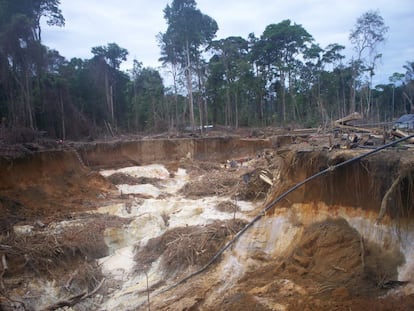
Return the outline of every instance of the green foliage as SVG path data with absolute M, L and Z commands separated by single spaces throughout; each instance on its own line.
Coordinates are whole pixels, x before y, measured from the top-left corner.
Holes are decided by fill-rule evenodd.
M 129 53 L 126 49 L 120 47 L 115 43 L 109 43 L 106 47 L 104 46 L 93 47 L 91 51 L 93 55 L 97 58 L 103 58 L 108 64 L 108 65 L 117 70 L 118 70 L 122 61 L 126 61 L 127 57 Z
M 130 123 L 133 129 L 140 131 L 157 129 L 158 130 L 162 130 L 159 128 L 159 122 L 163 119 L 165 120 L 166 113 L 163 106 L 161 105 L 163 101 L 164 89 L 162 79 L 158 71 L 150 68 L 136 68 L 133 74 L 133 81 L 131 81 L 129 93 L 130 93 L 129 115 Z
M 401 114 L 414 111 L 414 61 L 407 62 L 400 73 L 394 73 L 389 79 L 390 83 L 372 87 L 372 80 L 380 54 L 377 49 L 384 40 L 388 29 L 378 12 L 369 11 L 360 17 L 349 37 L 357 54 L 350 62 L 344 62 L 344 46 L 334 43 L 322 48 L 302 26 L 286 20 L 268 25 L 259 38 L 252 34 L 246 39 L 234 35 L 214 41 L 218 26 L 215 20 L 198 9 L 195 0 L 173 0 L 163 11 L 168 28 L 157 36 L 161 52 L 160 62 L 172 72 L 173 85 L 166 88 L 159 72 L 135 60 L 133 68 L 128 74 L 119 69 L 129 52 L 115 43 L 92 47 L 93 58 L 67 60 L 56 51 L 48 49 L 41 42 L 40 18 L 45 18 L 48 25 L 63 26 L 65 22 L 57 0 L 0 0 L 0 129 L 22 127 L 45 131 L 49 137 L 74 139 L 91 138 L 116 132 L 158 132 L 182 128 L 190 125 L 220 124 L 231 127 L 248 126 L 288 126 L 292 124 L 309 127 L 331 124 L 330 120 L 342 117 L 352 111 L 362 111 L 374 121 L 390 121 Z
M 196 2 L 193 0 L 174 0 L 171 6 L 167 5 L 164 11 L 164 18 L 167 20 L 168 28 L 163 37 L 166 48 L 171 50 L 171 46 L 174 49 L 175 53 L 181 56 L 182 65 L 186 66 L 186 60 L 185 55 L 190 51 L 190 57 L 193 61 L 197 56 L 199 47 L 207 44 L 214 38 L 218 28 L 218 26 L 214 19 L 202 13 L 196 7 Z
M 172 5 L 167 5 L 164 11 L 164 17 L 167 23 L 168 27 L 165 33 L 159 35 L 159 39 L 162 55 L 161 59 L 163 63 L 181 67 L 180 73 L 185 76 L 186 82 L 186 86 L 189 99 L 189 119 L 191 127 L 195 129 L 193 92 L 194 72 L 198 74 L 199 87 L 202 87 L 202 83 L 201 68 L 197 65 L 201 64 L 201 53 L 200 48 L 209 44 L 214 37 L 218 29 L 216 21 L 196 8 L 196 2 L 193 0 L 173 0 Z M 200 122 L 202 118 L 202 114 L 200 109 Z

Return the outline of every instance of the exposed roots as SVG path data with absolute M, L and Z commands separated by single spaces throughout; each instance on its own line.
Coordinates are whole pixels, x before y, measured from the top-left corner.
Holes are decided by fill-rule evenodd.
M 202 226 L 181 227 L 169 230 L 159 237 L 149 240 L 145 246 L 139 249 L 134 259 L 138 263 L 136 267 L 138 271 L 146 271 L 155 260 L 162 256 L 161 263 L 164 270 L 167 274 L 171 274 L 189 267 L 196 267 L 201 266 L 208 262 L 224 244 L 228 237 L 238 232 L 246 223 L 238 219 L 230 221 L 216 221 L 210 225 Z
M 51 227 L 44 231 L 32 229 L 33 231 L 28 234 L 16 234 L 12 232 L 8 234 L 0 236 L 0 252 L 5 255 L 8 265 L 9 274 L 14 276 L 22 274 L 37 275 L 42 275 L 54 278 L 78 260 L 83 261 L 90 262 L 94 259 L 100 258 L 107 255 L 108 249 L 104 239 L 104 231 L 107 226 L 118 226 L 124 223 L 124 221 L 115 217 L 108 217 L 104 215 L 95 215 L 93 219 L 83 221 L 78 223 L 59 228 L 54 229 L 55 233 L 50 233 Z
M 85 291 L 65 299 L 57 302 L 45 308 L 44 310 L 49 311 L 51 311 L 59 309 L 65 307 L 71 307 L 88 298 L 94 295 L 102 286 L 105 280 L 106 279 L 102 279 L 98 285 L 91 292 Z
M 378 155 L 363 159 L 350 164 L 346 167 L 342 167 L 328 172 L 323 176 L 311 181 L 284 199 L 290 204 L 295 203 L 322 201 L 328 205 L 359 206 L 376 211 L 381 206 L 378 218 L 379 222 L 386 214 L 395 219 L 412 217 L 414 208 L 414 166 L 407 164 L 403 156 L 393 151 L 388 151 Z M 334 151 L 330 152 L 300 151 L 287 154 L 280 174 L 283 178 L 278 185 L 272 196 L 277 197 L 295 185 L 309 177 L 360 155 L 357 151 Z
M 126 174 L 118 172 L 111 175 L 107 177 L 109 181 L 115 185 L 126 184 L 130 185 L 145 184 L 149 184 L 158 185 L 162 179 L 158 178 L 138 177 L 136 177 Z
M 205 175 L 200 179 L 194 180 L 190 183 L 188 183 L 180 190 L 181 194 L 191 198 L 196 198 L 208 196 L 217 196 L 232 195 L 237 191 L 237 187 L 241 179 L 238 172 L 228 170 L 224 171 L 220 171 L 216 170 L 209 173 Z
M 403 217 L 408 217 L 412 214 L 413 210 L 414 198 L 414 184 L 412 168 L 407 168 L 402 170 L 397 177 L 393 182 L 385 194 L 381 202 L 381 206 L 377 220 L 377 224 L 382 220 L 387 212 L 392 216 L 400 218 Z

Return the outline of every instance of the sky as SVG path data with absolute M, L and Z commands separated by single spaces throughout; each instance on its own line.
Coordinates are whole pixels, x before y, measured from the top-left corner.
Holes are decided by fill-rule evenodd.
M 353 53 L 352 46 L 349 40 L 349 35 L 356 23 L 357 18 L 369 10 L 379 11 L 389 29 L 386 42 L 378 48 L 382 58 L 377 68 L 373 83 L 389 83 L 388 78 L 395 72 L 405 73 L 403 66 L 409 61 L 414 61 L 414 0 L 406 0 L 268 0 L 196 0 L 198 9 L 216 20 L 219 27 L 216 40 L 232 36 L 240 36 L 247 39 L 249 33 L 253 33 L 259 38 L 268 25 L 278 23 L 288 18 L 293 23 L 300 24 L 312 35 L 316 43 L 323 48 L 332 43 L 337 43 L 346 46 L 345 54 L 348 61 Z M 128 60 L 122 64 L 121 69 L 126 70 L 132 68 L 133 59 L 140 61 L 144 66 L 159 69 L 162 74 L 166 75 L 159 62 L 160 50 L 156 38 L 157 34 L 166 30 L 167 25 L 162 12 L 167 4 L 171 4 L 173 0 L 86 0 L 61 0 L 60 7 L 67 23 L 63 28 L 46 26 L 45 22 L 42 28 L 42 39 L 44 44 L 57 51 L 68 60 L 74 57 L 88 59 L 92 57 L 91 48 L 97 46 L 104 46 L 114 42 L 129 51 Z

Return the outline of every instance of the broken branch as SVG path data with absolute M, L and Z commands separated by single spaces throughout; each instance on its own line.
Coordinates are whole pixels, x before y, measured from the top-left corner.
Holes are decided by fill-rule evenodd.
M 387 208 L 389 204 L 387 203 L 392 200 L 391 196 L 394 192 L 395 190 L 402 181 L 405 176 L 405 174 L 400 174 L 398 177 L 392 184 L 385 194 L 382 200 L 379 214 L 377 220 L 376 219 L 377 224 L 382 220 L 386 212 Z

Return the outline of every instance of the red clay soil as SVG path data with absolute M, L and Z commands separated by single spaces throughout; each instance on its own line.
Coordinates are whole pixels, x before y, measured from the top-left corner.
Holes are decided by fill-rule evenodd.
M 211 276 L 208 271 L 169 294 L 176 298 L 167 301 L 161 296 L 153 301 L 155 310 L 276 310 L 278 305 L 287 306 L 286 310 L 414 310 L 414 295 L 399 297 L 385 295 L 392 285 L 404 285 L 396 283 L 397 268 L 403 261 L 403 256 L 396 250 L 385 251 L 374 245 L 361 242 L 361 236 L 343 220 L 329 220 L 306 227 L 302 236 L 290 254 L 282 258 L 264 259 L 259 268 L 247 272 L 235 286 L 214 301 L 208 301 L 208 295 L 219 281 Z M 0 158 L 0 232 L 9 231 L 14 223 L 40 219 L 44 222 L 71 217 L 72 213 L 92 209 L 100 204 L 115 188 L 108 180 L 84 166 L 79 160 L 75 152 L 70 150 L 33 153 L 24 158 L 10 159 Z M 395 154 L 374 160 L 365 161 L 348 169 L 344 169 L 306 186 L 288 199 L 292 202 L 325 201 L 328 205 L 332 204 L 378 208 L 381 199 L 399 172 L 401 154 Z M 302 153 L 286 161 L 291 168 L 284 171 L 286 180 L 282 189 L 346 158 L 333 158 L 325 153 Z M 122 146 L 88 146 L 80 151 L 90 164 L 108 166 L 116 155 L 120 156 L 119 164 L 138 164 L 137 151 L 147 154 L 146 162 L 151 162 L 146 147 L 131 142 L 125 150 Z M 400 191 L 395 194 L 402 205 L 412 206 L 413 191 L 413 174 L 409 173 L 403 181 Z M 229 143 L 223 138 L 218 144 L 211 141 L 200 142 L 193 150 L 187 145 L 185 151 L 195 151 L 201 159 L 208 155 L 209 147 L 215 146 L 214 152 L 219 153 L 221 147 Z M 170 142 L 158 147 L 165 152 L 176 151 L 179 157 L 187 155 L 179 147 L 183 141 Z M 413 216 L 412 209 L 393 213 L 400 217 Z M 242 141 L 239 146 L 251 150 L 246 141 Z M 410 198 L 406 203 L 402 197 Z M 114 153 L 104 154 L 113 149 Z
M 73 151 L 49 151 L 29 155 L 24 158 L 8 159 L 0 158 L 0 168 L 2 172 L 0 176 L 0 221 L 5 227 L 8 223 L 37 220 L 47 221 L 46 218 L 69 217 L 71 213 L 88 210 L 99 204 L 107 193 L 115 190 L 114 186 L 103 177 L 83 166 Z
M 287 305 L 289 310 L 411 310 L 414 305 L 414 295 L 402 298 L 394 297 L 379 298 L 387 293 L 387 285 L 397 278 L 397 266 L 404 262 L 403 255 L 397 252 L 389 253 L 381 250 L 375 245 L 365 245 L 363 252 L 361 246 L 361 238 L 357 231 L 349 226 L 346 220 L 328 220 L 320 223 L 316 223 L 306 228 L 296 247 L 287 258 L 279 258 L 264 265 L 258 270 L 249 272 L 242 278 L 237 286 L 237 292 L 255 296 L 254 304 L 246 305 L 236 310 L 255 310 L 258 300 Z M 235 310 L 230 307 L 228 300 L 224 299 L 222 303 L 228 305 L 228 310 Z M 296 286 L 288 285 L 284 280 L 292 281 Z
M 159 310 L 210 310 L 243 311 L 258 310 L 262 311 L 275 310 L 301 311 L 306 310 L 362 310 L 414 310 L 414 295 L 404 296 L 387 296 L 387 292 L 391 286 L 404 286 L 393 282 L 397 275 L 397 266 L 403 262 L 403 256 L 398 252 L 381 251 L 376 245 L 366 244 L 361 249 L 361 235 L 343 219 L 335 220 L 329 219 L 323 222 L 313 224 L 304 230 L 302 237 L 288 256 L 282 258 L 262 259 L 262 263 L 256 269 L 248 271 L 233 287 L 227 290 L 213 300 L 208 298 L 215 288 L 224 285 L 207 271 L 200 278 L 196 278 L 171 291 L 152 300 L 152 308 Z M 143 306 L 138 310 L 146 310 L 147 306 Z
M 392 218 L 414 218 L 414 156 L 411 151 L 397 150 L 387 150 L 334 170 L 304 185 L 285 198 L 286 206 L 293 203 L 302 203 L 323 202 L 330 206 L 336 205 L 341 206 L 357 207 L 378 212 L 385 194 L 391 187 L 396 179 L 400 177 L 401 181 L 391 194 L 392 208 L 388 208 L 386 212 Z M 333 167 L 338 164 L 367 152 L 363 150 L 334 150 L 330 151 L 312 150 L 302 150 L 304 151 L 290 152 L 282 155 L 283 161 L 283 167 L 280 174 L 281 178 L 280 183 L 273 193 L 268 197 L 269 201 L 275 198 L 288 189 L 309 177 L 323 170 Z

